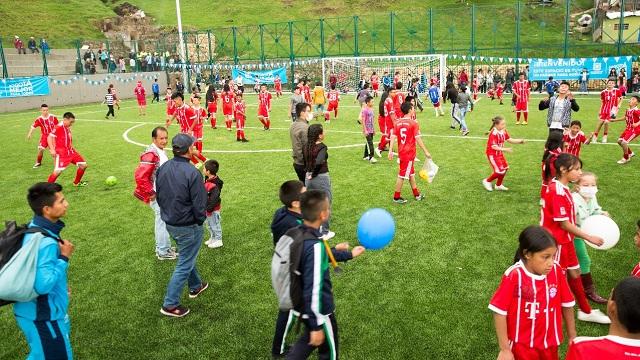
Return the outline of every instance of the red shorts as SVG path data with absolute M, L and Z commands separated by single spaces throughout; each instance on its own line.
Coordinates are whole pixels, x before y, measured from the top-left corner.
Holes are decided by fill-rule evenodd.
M 208 110 L 209 115 L 214 114 L 217 112 L 217 106 L 211 106 L 213 107 L 209 107 Z
M 275 85 L 274 87 L 276 92 L 281 92 L 282 90 L 282 86 L 280 85 Z
M 558 347 L 552 347 L 545 349 L 531 348 L 523 344 L 517 343 L 513 343 L 511 346 L 511 350 L 516 360 L 558 360 Z
M 338 102 L 329 102 L 327 110 L 328 111 L 330 112 L 338 109 Z
M 55 160 L 54 171 L 61 171 L 65 169 L 69 164 L 73 164 L 77 165 L 86 164 L 86 162 L 82 156 L 78 152 L 74 152 L 69 155 L 56 155 Z
M 390 115 L 385 118 L 386 133 L 389 137 L 390 136 L 392 132 L 394 127 L 394 123 Z
M 399 170 L 398 177 L 407 180 L 411 177 L 415 176 L 414 166 L 414 162 L 415 156 L 414 158 L 410 160 L 400 159 Z
M 629 143 L 635 139 L 639 136 L 640 136 L 640 127 L 633 129 L 625 129 L 621 135 L 620 134 L 619 140 L 620 140 L 626 143 Z
M 266 108 L 260 107 L 259 106 L 258 112 L 258 116 L 260 117 L 269 118 L 269 113 Z
M 509 167 L 507 162 L 503 155 L 487 155 L 487 157 L 494 172 L 498 174 L 503 174 L 507 171 Z
M 230 106 L 223 106 L 223 115 L 228 116 L 232 116 L 233 114 L 233 108 Z
M 439 102 L 435 102 L 437 103 L 433 103 L 434 108 L 439 108 L 441 106 Z
M 516 112 L 528 112 L 528 101 L 524 101 L 518 100 L 516 102 Z
M 239 130 L 244 130 L 245 124 L 245 118 L 243 117 L 240 117 L 236 118 L 236 129 Z
M 558 249 L 556 253 L 556 260 L 563 269 L 568 269 L 570 270 L 579 269 L 580 267 L 575 248 L 573 241 L 568 243 L 558 245 Z
M 138 98 L 137 101 L 138 105 L 141 106 L 146 106 L 146 98 Z
M 38 146 L 39 149 L 44 149 L 48 148 L 48 136 L 43 136 L 41 135 Z
M 203 136 L 203 128 L 201 127 L 197 128 L 194 128 L 192 134 L 194 138 L 198 141 L 202 142 Z
M 175 108 L 170 108 L 168 107 L 166 111 L 166 114 L 171 116 L 174 115 L 175 111 Z
M 372 83 L 372 87 L 374 91 L 377 91 L 379 88 L 379 83 Z

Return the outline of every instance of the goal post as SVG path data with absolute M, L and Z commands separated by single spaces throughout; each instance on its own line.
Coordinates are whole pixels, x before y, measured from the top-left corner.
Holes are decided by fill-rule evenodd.
M 322 59 L 322 79 L 323 87 L 328 88 L 330 83 L 330 77 L 335 77 L 337 89 L 342 92 L 357 92 L 359 82 L 363 78 L 368 84 L 374 71 L 379 78 L 381 91 L 383 88 L 383 76 L 386 71 L 392 79 L 397 71 L 405 89 L 408 81 L 413 78 L 419 78 L 419 93 L 427 93 L 432 78 L 437 78 L 441 92 L 445 90 L 446 66 L 446 55 L 440 54 L 429 54 L 427 55 L 389 56 L 355 57 L 328 57 Z

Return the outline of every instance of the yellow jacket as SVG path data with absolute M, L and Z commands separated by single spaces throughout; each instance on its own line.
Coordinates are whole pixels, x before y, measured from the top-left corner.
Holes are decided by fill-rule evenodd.
M 324 90 L 322 86 L 316 86 L 313 90 L 313 95 L 312 100 L 313 98 L 313 103 L 317 105 L 320 104 L 325 104 L 325 95 Z

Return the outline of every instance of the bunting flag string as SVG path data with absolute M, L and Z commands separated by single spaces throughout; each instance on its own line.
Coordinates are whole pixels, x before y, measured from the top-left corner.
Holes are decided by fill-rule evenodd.
M 87 84 L 95 86 L 100 86 L 105 84 L 113 80 L 123 83 L 130 83 L 136 81 L 140 79 L 151 80 L 155 80 L 158 76 L 142 73 L 135 73 L 130 76 L 122 76 L 118 74 L 112 74 L 106 75 L 103 79 L 97 80 L 92 79 L 86 76 L 76 75 L 70 78 L 63 80 L 55 79 L 49 75 L 49 81 L 56 85 L 64 85 L 62 86 L 70 85 L 79 80 L 84 80 Z

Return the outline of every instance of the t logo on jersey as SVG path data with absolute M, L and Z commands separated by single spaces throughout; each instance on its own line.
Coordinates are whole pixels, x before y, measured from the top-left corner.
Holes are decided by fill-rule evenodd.
M 531 302 L 525 302 L 525 313 L 529 314 L 528 318 L 532 320 L 536 320 L 536 315 L 540 312 L 539 307 L 540 307 L 540 303 L 535 301 Z

